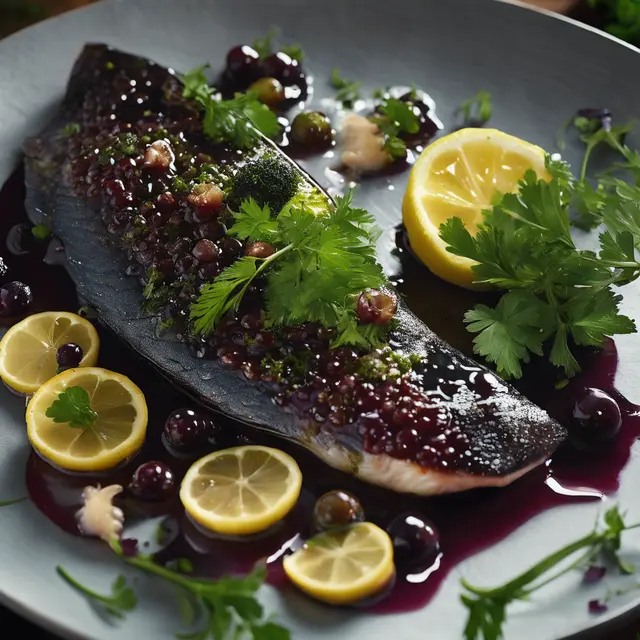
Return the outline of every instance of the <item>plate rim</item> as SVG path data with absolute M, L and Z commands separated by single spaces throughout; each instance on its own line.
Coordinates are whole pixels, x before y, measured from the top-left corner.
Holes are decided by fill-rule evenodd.
M 0 605 L 4 606 L 20 617 L 41 627 L 44 631 L 53 633 L 67 640 L 95 640 L 95 636 L 88 635 L 74 628 L 71 624 L 55 618 L 40 611 L 25 601 L 14 597 L 0 585 Z M 640 594 L 637 598 L 606 613 L 599 616 L 586 626 L 582 625 L 565 635 L 558 637 L 554 640 L 577 640 L 593 636 L 605 630 L 613 631 L 635 617 L 640 621 Z M 578 28 L 615 43 L 639 55 L 640 48 L 625 41 L 609 33 L 565 15 L 557 13 L 549 9 L 528 4 L 523 0 L 480 0 L 487 3 L 497 3 L 513 7 L 517 9 L 542 15 L 548 18 L 569 24 L 574 28 Z M 123 4 L 123 0 L 100 0 L 91 4 L 73 9 L 38 22 L 19 30 L 0 40 L 1 49 L 10 46 L 13 42 L 35 33 L 41 29 L 47 29 L 50 24 L 68 20 L 71 16 L 86 12 L 100 11 L 99 6 Z

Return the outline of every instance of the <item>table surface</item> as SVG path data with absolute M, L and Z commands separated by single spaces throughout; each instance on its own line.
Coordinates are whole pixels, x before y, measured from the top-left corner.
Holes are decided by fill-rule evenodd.
M 0 0 L 0 38 L 40 20 L 81 6 L 89 4 L 94 0 Z M 28 637 L 32 640 L 58 640 L 57 637 L 36 627 L 5 608 L 0 607 L 0 629 L 12 630 L 12 638 L 24 638 Z M 546 9 L 564 13 L 568 13 L 579 4 L 581 0 L 527 0 L 530 4 Z M 640 636 L 640 619 L 622 631 L 615 633 L 615 637 L 610 632 L 602 635 L 602 640 L 638 640 Z

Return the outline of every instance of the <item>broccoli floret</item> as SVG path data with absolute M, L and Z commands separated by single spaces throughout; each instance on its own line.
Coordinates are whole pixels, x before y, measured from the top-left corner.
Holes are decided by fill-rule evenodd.
M 268 205 L 274 215 L 279 213 L 287 202 L 296 194 L 298 188 L 299 176 L 294 167 L 288 161 L 272 155 L 262 157 L 243 166 L 235 176 L 231 193 L 231 204 L 233 208 L 237 208 L 241 202 L 252 196 L 260 206 Z

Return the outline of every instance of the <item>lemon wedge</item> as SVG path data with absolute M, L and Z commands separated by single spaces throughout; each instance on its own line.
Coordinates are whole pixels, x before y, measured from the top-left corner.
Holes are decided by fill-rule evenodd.
M 75 314 L 66 312 L 44 312 L 29 316 L 9 329 L 0 342 L 0 376 L 5 383 L 14 390 L 27 394 L 34 394 L 42 384 L 57 374 L 56 353 L 59 347 L 67 343 L 76 343 L 83 349 L 83 356 L 79 367 L 95 366 L 98 356 L 100 341 L 94 326 L 87 320 Z
M 482 220 L 482 210 L 491 208 L 492 200 L 496 193 L 516 192 L 519 181 L 530 168 L 541 178 L 549 179 L 545 164 L 545 151 L 539 147 L 498 130 L 466 128 L 439 139 L 424 150 L 412 169 L 403 202 L 403 218 L 411 248 L 417 256 L 434 274 L 454 284 L 468 288 L 479 288 L 474 284 L 473 261 L 448 252 L 439 235 L 439 226 L 451 217 L 460 217 L 472 234 Z
M 113 468 L 139 450 L 145 439 L 148 416 L 147 407 L 143 393 L 129 378 L 105 369 L 88 367 L 68 370 L 50 379 L 41 386 L 29 402 L 26 413 L 27 434 L 33 448 L 45 458 L 61 468 L 74 471 L 100 471 Z M 72 387 L 80 387 L 87 392 L 91 408 L 97 415 L 94 424 L 84 428 L 72 427 L 68 422 L 57 423 L 46 415 L 47 409 L 58 399 L 59 394 Z
M 364 522 L 347 527 L 322 533 L 313 538 L 302 548 L 284 559 L 283 566 L 288 577 L 300 590 L 321 601 L 337 605 L 353 603 L 374 595 L 382 590 L 392 579 L 395 572 L 392 541 L 387 533 L 372 523 Z
M 261 446 L 248 445 L 216 451 L 200 459 L 191 466 L 181 484 L 180 497 L 187 513 L 200 525 L 214 532 L 226 535 L 247 535 L 264 531 L 287 515 L 296 504 L 301 490 L 302 474 L 295 460 L 287 454 L 277 449 Z

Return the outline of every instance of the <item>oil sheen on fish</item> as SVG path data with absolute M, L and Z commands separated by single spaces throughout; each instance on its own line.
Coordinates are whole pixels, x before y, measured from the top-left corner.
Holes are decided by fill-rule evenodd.
M 181 298 L 193 298 L 201 284 L 211 279 L 244 250 L 206 210 L 208 182 L 234 174 L 237 166 L 262 153 L 285 155 L 266 141 L 247 154 L 205 141 L 199 120 L 181 98 L 181 86 L 174 73 L 146 60 L 99 45 L 89 45 L 74 66 L 61 112 L 40 135 L 25 142 L 28 214 L 34 223 L 48 224 L 65 246 L 68 270 L 81 298 L 97 310 L 100 321 L 198 402 L 252 426 L 298 442 L 332 466 L 396 491 L 427 495 L 461 491 L 482 486 L 505 486 L 545 460 L 566 437 L 565 429 L 494 374 L 447 345 L 400 303 L 382 374 L 366 379 L 352 371 L 362 357 L 349 349 L 331 350 L 321 327 L 305 326 L 274 334 L 260 325 L 259 313 L 230 318 L 209 338 L 196 343 L 186 338 Z M 290 375 L 304 352 L 309 370 L 298 371 L 299 381 L 292 385 L 266 373 L 270 361 Z M 399 370 L 398 354 L 415 354 L 411 371 Z M 205 238 L 211 255 L 193 255 L 193 244 Z M 169 151 L 164 160 L 148 147 L 159 140 L 158 152 Z M 314 184 L 294 163 L 290 163 L 309 185 Z M 144 307 L 152 298 L 164 311 Z

